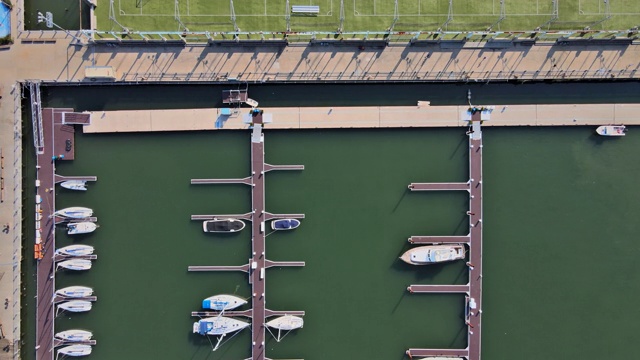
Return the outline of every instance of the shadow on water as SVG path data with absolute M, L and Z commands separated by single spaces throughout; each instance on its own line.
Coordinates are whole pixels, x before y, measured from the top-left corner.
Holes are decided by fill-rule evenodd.
M 408 293 L 408 291 L 403 291 L 401 296 L 400 297 L 398 301 L 393 308 L 391 312 L 392 314 L 395 313 L 398 308 L 407 295 Z
M 410 191 L 407 187 L 403 193 L 398 201 L 394 207 L 392 211 L 392 213 L 394 213 L 400 205 L 404 199 L 407 194 L 411 192 Z
M 463 226 L 466 222 L 468 225 L 469 221 L 469 216 L 465 214 L 461 217 L 460 221 L 456 227 L 455 230 L 455 234 L 460 233 L 461 230 L 463 230 Z M 467 235 L 469 232 L 470 231 L 467 231 Z
M 463 133 L 461 136 L 461 139 L 452 153 L 449 159 L 456 159 L 456 155 L 460 150 L 463 146 L 463 145 L 468 144 L 468 135 L 467 135 Z

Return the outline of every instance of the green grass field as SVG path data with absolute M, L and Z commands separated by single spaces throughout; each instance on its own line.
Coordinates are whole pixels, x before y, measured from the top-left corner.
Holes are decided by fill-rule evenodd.
M 490 27 L 496 31 L 526 31 L 540 27 L 546 30 L 578 30 L 589 26 L 593 30 L 624 30 L 640 25 L 640 0 L 609 0 L 610 7 L 608 19 L 604 0 L 558 0 L 558 18 L 553 22 L 553 0 L 504 0 L 505 17 L 500 22 L 501 6 L 500 0 L 452 0 L 451 19 L 448 23 L 449 0 L 398 0 L 399 16 L 393 29 L 399 31 L 433 31 L 439 29 L 453 31 L 485 30 Z M 96 10 L 99 30 L 121 31 L 119 23 L 133 31 L 177 31 L 185 29 L 176 19 L 176 7 L 182 24 L 191 31 L 204 31 L 217 32 L 234 31 L 230 0 L 113 0 L 113 12 L 118 23 L 110 19 L 110 8 L 106 0 L 102 0 Z M 242 31 L 286 31 L 286 0 L 233 0 L 237 27 Z M 386 31 L 394 22 L 395 1 L 391 0 L 344 0 L 344 20 L 343 31 Z M 316 16 L 290 16 L 291 31 L 336 31 L 340 23 L 340 0 L 290 0 L 289 5 L 318 5 L 321 12 Z

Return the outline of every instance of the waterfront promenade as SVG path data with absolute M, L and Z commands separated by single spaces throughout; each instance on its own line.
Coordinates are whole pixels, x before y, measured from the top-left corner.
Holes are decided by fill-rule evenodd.
M 274 122 L 266 126 L 270 129 L 359 128 L 435 127 L 459 127 L 466 126 L 467 122 L 463 120 L 463 115 L 468 110 L 468 106 L 429 106 L 427 102 L 421 102 L 416 106 L 380 107 L 321 107 L 261 108 L 273 118 Z M 233 129 L 246 129 L 247 125 L 243 122 L 243 118 L 248 112 L 249 108 L 237 109 L 230 116 L 222 115 L 220 109 L 205 109 L 112 111 L 92 111 L 92 124 L 83 128 L 86 133 L 173 131 Z M 521 105 L 495 106 L 490 120 L 484 122 L 483 126 L 566 126 L 587 125 L 592 126 L 616 124 L 633 125 L 640 125 L 640 104 L 569 104 L 567 105 Z

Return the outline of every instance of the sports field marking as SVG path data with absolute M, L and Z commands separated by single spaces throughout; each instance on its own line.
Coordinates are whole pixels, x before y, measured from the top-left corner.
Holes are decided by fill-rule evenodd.
M 578 0 L 578 11 L 579 15 L 591 16 L 605 15 L 605 7 L 604 0 Z M 610 15 L 616 15 L 627 16 L 640 15 L 640 1 L 635 1 L 635 9 L 629 9 L 629 5 L 623 5 L 621 10 L 616 6 L 618 2 L 612 0 L 608 0 L 610 5 Z M 620 12 L 618 11 L 623 10 L 632 10 L 628 11 Z
M 394 0 L 353 0 L 353 15 L 356 17 L 387 17 L 394 16 L 393 9 Z M 530 1 L 531 6 L 526 8 L 530 11 L 518 13 L 509 12 L 509 0 L 506 0 L 506 16 L 552 16 L 552 0 L 540 0 Z M 425 17 L 447 17 L 449 12 L 443 12 L 441 8 L 439 13 L 429 12 L 428 9 L 437 7 L 438 2 L 433 0 L 417 0 L 418 7 L 416 12 L 410 13 L 402 12 L 402 6 L 398 15 L 402 17 L 416 16 Z M 453 17 L 494 17 L 500 15 L 500 0 L 492 0 L 491 5 L 491 10 L 483 13 L 459 13 L 454 10 Z M 378 5 L 381 1 L 388 5 L 383 8 L 391 10 L 382 12 L 378 9 L 382 6 Z M 520 7 L 524 4 L 519 3 Z M 456 3 L 454 0 L 454 8 Z

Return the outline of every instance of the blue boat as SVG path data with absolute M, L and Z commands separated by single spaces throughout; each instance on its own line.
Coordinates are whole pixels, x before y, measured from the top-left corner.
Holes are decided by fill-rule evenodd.
M 300 226 L 300 221 L 296 219 L 279 219 L 271 222 L 271 228 L 274 230 L 291 230 L 296 228 Z

